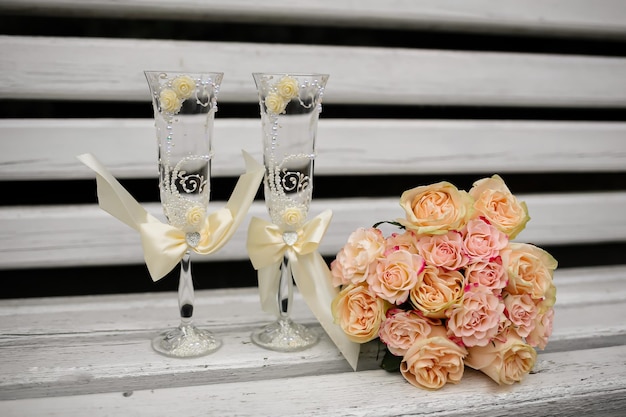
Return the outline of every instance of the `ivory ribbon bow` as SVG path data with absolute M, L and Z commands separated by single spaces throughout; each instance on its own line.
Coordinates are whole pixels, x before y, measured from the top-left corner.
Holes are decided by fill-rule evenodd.
M 293 242 L 285 238 L 284 232 L 279 226 L 256 217 L 252 218 L 249 226 L 247 244 L 248 253 L 253 266 L 258 272 L 258 281 L 262 310 L 278 316 L 277 293 L 280 278 L 278 272 L 284 256 L 288 258 L 296 284 L 305 301 L 324 329 L 354 370 L 356 370 L 360 348 L 359 344 L 349 340 L 340 327 L 335 324 L 331 310 L 331 302 L 340 291 L 332 285 L 332 278 L 329 268 L 317 250 L 319 244 L 329 225 L 332 215 L 331 210 L 326 210 L 310 221 L 297 231 L 297 239 Z
M 185 232 L 162 222 L 147 212 L 95 157 L 91 154 L 78 155 L 77 158 L 96 173 L 98 202 L 101 208 L 140 233 L 145 261 L 153 281 L 158 281 L 174 268 L 180 261 L 187 250 L 191 249 L 200 254 L 210 254 L 221 248 L 231 237 L 245 217 L 257 191 L 264 174 L 264 167 L 258 163 L 246 152 L 242 151 L 246 166 L 246 172 L 240 176 L 234 190 L 225 206 L 208 216 L 205 224 L 200 234 L 201 238 L 198 246 L 192 248 L 187 242 Z

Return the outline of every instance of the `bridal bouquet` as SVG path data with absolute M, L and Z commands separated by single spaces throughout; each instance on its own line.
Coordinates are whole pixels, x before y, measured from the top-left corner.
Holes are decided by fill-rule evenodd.
M 552 276 L 558 262 L 548 253 L 535 245 L 512 242 L 530 220 L 526 204 L 517 200 L 500 176 L 495 175 L 475 182 L 469 192 L 458 189 L 448 181 L 406 190 L 399 199 L 406 216 L 395 221 L 385 221 L 354 231 L 331 263 L 333 285 L 341 289 L 331 306 L 334 320 L 353 342 L 364 343 L 378 338 L 386 345 L 387 353 L 382 366 L 389 370 L 399 370 L 409 383 L 425 389 L 439 389 L 448 382 L 459 383 L 466 365 L 483 372 L 499 384 L 512 384 L 522 379 L 533 367 L 536 360 L 536 348 L 544 349 L 551 334 L 556 294 Z M 386 237 L 378 227 L 385 222 L 400 228 Z

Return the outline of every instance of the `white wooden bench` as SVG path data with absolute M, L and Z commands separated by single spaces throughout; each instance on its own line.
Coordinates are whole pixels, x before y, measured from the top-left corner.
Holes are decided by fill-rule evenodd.
M 6 287 L 0 295 L 0 415 L 212 415 L 468 415 L 618 415 L 626 409 L 626 211 L 626 57 L 626 3 L 619 1 L 509 1 L 349 2 L 224 1 L 0 0 L 0 12 L 13 31 L 0 36 L 0 164 L 0 269 Z M 216 119 L 213 175 L 226 185 L 242 171 L 241 148 L 261 160 L 260 124 L 252 71 L 329 72 L 318 134 L 314 213 L 330 207 L 335 215 L 320 250 L 331 259 L 355 228 L 400 216 L 398 188 L 451 178 L 463 189 L 482 176 L 499 173 L 528 205 L 532 219 L 517 239 L 547 248 L 562 262 L 555 275 L 557 298 L 554 333 L 535 370 L 520 384 L 502 388 L 480 373 L 468 370 L 460 384 L 427 393 L 380 369 L 375 345 L 364 345 L 358 372 L 353 372 L 328 339 L 298 355 L 264 351 L 249 342 L 250 331 L 271 319 L 261 312 L 252 271 L 245 254 L 245 223 L 230 243 L 213 257 L 198 258 L 196 321 L 219 334 L 227 347 L 202 359 L 174 360 L 152 353 L 148 340 L 154 333 L 177 323 L 175 295 L 152 283 L 143 264 L 138 234 L 96 207 L 93 174 L 74 158 L 78 154 L 91 151 L 119 178 L 141 191 L 146 184 L 156 188 L 156 150 L 145 69 L 224 71 Z M 162 34 L 186 27 L 214 40 L 164 39 Z M 295 316 L 314 325 L 314 318 L 301 300 L 295 303 Z M 249 215 L 265 216 L 265 205 L 259 198 Z M 144 201 L 151 213 L 161 216 L 158 201 Z M 106 27 L 104 33 L 80 32 L 91 25 Z M 86 195 L 71 196 L 70 186 Z

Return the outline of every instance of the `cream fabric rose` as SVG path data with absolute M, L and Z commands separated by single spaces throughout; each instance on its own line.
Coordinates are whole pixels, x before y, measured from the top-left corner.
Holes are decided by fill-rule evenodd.
M 512 294 L 520 294 L 529 293 L 535 300 L 543 299 L 549 292 L 553 283 L 553 273 L 557 266 L 557 262 L 549 253 L 542 249 L 533 245 L 524 243 L 510 243 L 506 249 L 501 252 L 502 259 L 509 276 L 509 282 L 505 290 Z
M 275 86 L 277 94 L 287 101 L 291 100 L 299 95 L 299 88 L 297 80 L 288 76 L 284 76 L 281 80 L 277 82 Z
M 171 85 L 173 90 L 177 95 L 180 99 L 184 100 L 191 97 L 196 88 L 195 81 L 190 77 L 186 75 L 181 75 L 172 80 Z
M 461 303 L 455 305 L 450 309 L 445 312 L 448 317 L 447 326 L 451 333 L 456 337 L 461 339 L 465 346 L 483 346 L 487 344 L 497 335 L 501 316 L 503 314 L 505 306 L 498 296 L 493 294 L 490 290 L 480 287 L 471 287 L 466 289 Z
M 282 113 L 285 110 L 287 103 L 281 96 L 276 93 L 271 92 L 267 95 L 264 101 L 268 112 L 278 114 Z
M 359 343 L 364 343 L 372 340 L 377 337 L 383 319 L 388 308 L 388 304 L 368 290 L 367 285 L 349 285 L 340 292 L 331 303 L 331 309 L 334 319 L 335 324 L 339 325 L 350 340 Z
M 175 91 L 171 89 L 163 89 L 160 93 L 159 97 L 159 101 L 162 111 L 169 113 L 175 114 L 180 110 L 182 103 L 178 97 Z
M 385 240 L 381 231 L 375 228 L 359 228 L 352 233 L 348 238 L 346 244 L 337 255 L 331 264 L 331 273 L 333 277 L 333 285 L 335 286 L 360 283 L 365 281 L 375 260 L 383 254 L 385 249 Z
M 206 211 L 203 207 L 199 206 L 191 206 L 186 212 L 185 218 L 188 226 L 195 230 L 200 228 L 204 223 L 206 216 Z
M 472 368 L 483 372 L 499 384 L 505 384 L 509 385 L 522 380 L 524 376 L 530 372 L 535 364 L 537 355 L 535 349 L 522 341 L 520 337 L 510 332 L 505 342 L 495 340 L 485 346 L 468 348 L 468 355 L 465 359 L 465 364 Z
M 467 223 L 466 227 L 463 231 L 463 246 L 465 251 L 472 261 L 484 260 L 488 261 L 498 256 L 500 251 L 506 247 L 508 243 L 507 235 L 500 231 L 494 226 L 480 218 L 471 220 Z
M 471 217 L 473 201 L 467 192 L 459 190 L 452 184 L 444 181 L 427 186 L 421 186 L 406 191 L 401 195 L 400 204 L 405 212 L 406 218 L 396 220 L 408 229 L 413 230 L 419 234 L 445 234 L 448 230 L 460 230 Z
M 464 370 L 464 358 L 467 354 L 467 350 L 463 347 L 456 344 L 445 336 L 445 329 L 441 326 L 432 327 L 431 334 L 426 338 L 419 338 L 405 354 L 400 366 L 400 370 L 405 379 L 414 386 L 431 390 L 439 389 L 449 382 L 457 384 L 461 380 Z
M 442 326 L 441 321 L 429 319 L 424 317 L 416 311 L 412 310 L 406 311 L 399 309 L 392 309 L 387 311 L 387 315 L 382 324 L 379 331 L 379 336 L 382 342 L 385 343 L 389 351 L 394 355 L 403 357 L 406 352 L 414 343 L 419 338 L 427 337 L 431 332 L 431 326 Z
M 469 258 L 465 252 L 463 245 L 463 237 L 459 232 L 451 231 L 441 235 L 428 235 L 420 237 L 415 243 L 418 253 L 425 259 L 427 263 L 433 265 L 450 270 L 457 270 L 465 266 L 468 262 Z
M 425 316 L 435 318 L 445 318 L 445 311 L 451 306 L 459 301 L 463 295 L 464 281 L 463 275 L 457 271 L 448 271 L 440 269 L 432 265 L 426 265 L 419 285 L 413 288 L 410 292 L 410 299 L 413 306 L 421 311 Z
M 512 194 L 500 176 L 495 175 L 490 178 L 485 178 L 475 182 L 469 192 L 470 196 L 474 199 L 474 208 L 477 216 L 483 216 L 492 224 L 507 235 L 511 239 L 515 238 L 525 227 L 530 218 L 528 214 L 528 210 L 525 202 L 519 202 L 516 197 Z
M 304 215 L 301 209 L 294 207 L 285 209 L 282 213 L 282 221 L 288 226 L 299 226 L 304 219 Z
M 408 299 L 409 293 L 419 282 L 420 275 L 425 265 L 423 258 L 421 256 L 402 250 L 392 250 L 383 257 L 378 258 L 375 269 L 375 273 L 370 273 L 367 278 L 370 290 L 374 292 L 376 295 L 393 304 L 402 304 Z

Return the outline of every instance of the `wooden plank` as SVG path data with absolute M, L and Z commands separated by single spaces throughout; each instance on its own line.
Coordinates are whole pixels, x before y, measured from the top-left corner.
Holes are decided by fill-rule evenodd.
M 210 329 L 223 339 L 224 347 L 213 354 L 202 358 L 181 360 L 164 357 L 151 351 L 149 340 L 162 329 L 177 325 L 176 310 L 176 296 L 172 293 L 0 300 L 0 354 L 12 360 L 3 362 L 0 378 L 0 400 L 115 392 L 211 385 L 210 391 L 225 384 L 244 383 L 253 388 L 257 382 L 315 375 L 317 380 L 333 374 L 350 374 L 359 379 L 365 370 L 378 368 L 376 343 L 368 344 L 362 349 L 359 372 L 355 375 L 326 336 L 313 348 L 293 355 L 263 350 L 249 342 L 250 331 L 272 320 L 270 316 L 261 312 L 256 288 L 242 289 L 197 291 L 195 314 L 197 324 Z M 559 366 L 576 368 L 589 361 L 603 369 L 608 365 L 597 352 L 577 353 L 585 349 L 598 349 L 616 346 L 620 348 L 607 350 L 610 360 L 615 360 L 614 354 L 623 355 L 626 342 L 626 324 L 623 320 L 626 309 L 626 266 L 557 270 L 554 278 L 558 291 L 553 334 L 546 351 L 540 351 L 536 374 L 553 374 L 555 381 L 562 376 L 555 368 L 554 357 L 570 358 Z M 297 321 L 312 324 L 317 332 L 321 330 L 301 298 L 296 294 L 293 316 Z M 498 386 L 485 382 L 476 392 L 491 392 Z M 581 363 L 571 362 L 572 355 L 582 359 Z M 472 379 L 459 384 L 473 386 Z M 590 383 L 596 383 L 600 370 Z M 595 346 L 588 346 L 589 340 L 595 341 Z M 8 404 L 3 402 L 0 409 Z
M 376 120 L 326 119 L 322 117 L 318 128 L 316 173 L 323 175 L 352 174 L 403 174 L 497 172 L 603 172 L 622 171 L 626 166 L 626 122 L 483 121 L 479 120 Z M 149 178 L 155 176 L 156 146 L 152 119 L 0 119 L 0 180 L 35 180 L 92 178 L 93 174 L 75 159 L 75 155 L 92 152 L 119 178 Z M 212 167 L 213 176 L 238 176 L 243 168 L 241 150 L 245 149 L 261 162 L 260 119 L 218 119 L 215 123 L 215 156 Z M 384 136 L 385 146 L 380 145 Z
M 225 72 L 219 100 L 224 102 L 237 101 L 255 102 L 257 98 L 251 73 L 261 71 L 322 72 L 331 74 L 325 94 L 325 102 L 332 103 L 474 105 L 594 107 L 626 107 L 626 58 L 534 54 L 447 51 L 389 48 L 265 44 L 90 38 L 65 38 L 0 36 L 0 98 L 90 100 L 145 100 L 148 95 L 143 70 L 163 68 L 166 56 L 169 71 L 201 69 Z
M 553 0 L 548 2 L 540 0 L 508 1 L 467 0 L 462 2 L 451 0 L 429 0 L 417 2 L 361 0 L 356 8 L 349 0 L 320 0 L 313 2 L 300 1 L 266 0 L 262 4 L 245 0 L 207 0 L 199 2 L 194 0 L 180 0 L 174 3 L 164 0 L 133 0 L 122 2 L 110 0 L 3 0 L 0 4 L 0 10 L 30 14 L 135 18 L 160 18 L 194 20 L 209 20 L 292 24 L 301 25 L 313 24 L 318 25 L 473 31 L 484 32 L 531 33 L 588 36 L 608 36 L 622 38 L 626 33 L 626 8 L 621 0 Z
M 143 263 L 143 256 L 138 233 L 93 205 L 65 206 L 4 207 L 0 209 L 0 267 L 4 269 L 12 268 L 55 267 L 79 265 L 114 265 Z M 539 245 L 626 241 L 626 192 L 588 193 L 521 195 L 517 197 L 527 202 L 532 220 L 516 240 Z M 393 220 L 404 215 L 398 203 L 399 198 L 314 200 L 312 205 L 311 217 L 326 209 L 333 210 L 333 220 L 320 246 L 320 251 L 323 255 L 334 256 L 345 243 L 349 235 L 359 227 L 368 227 L 379 220 Z M 250 216 L 267 217 L 265 203 L 258 201 L 253 204 L 247 217 L 233 237 L 219 252 L 207 257 L 196 257 L 197 261 L 248 259 L 244 245 Z M 159 218 L 163 218 L 159 203 L 147 203 L 146 209 Z M 223 203 L 213 202 L 215 208 L 221 207 Z

